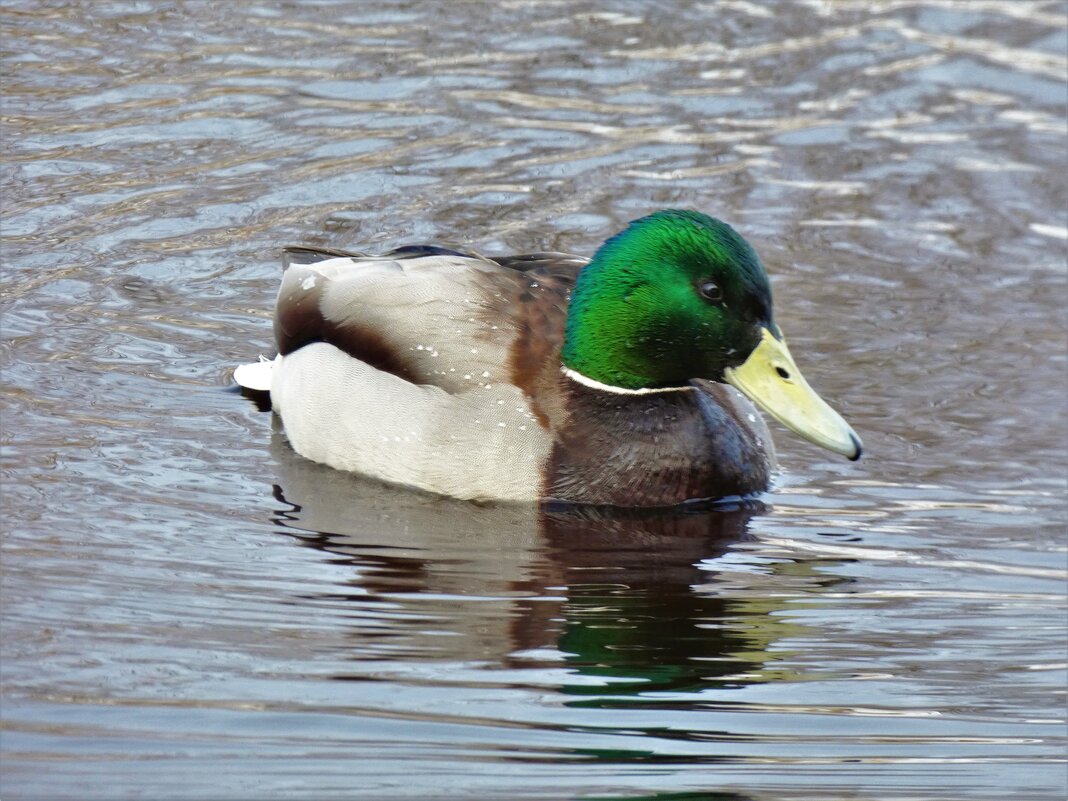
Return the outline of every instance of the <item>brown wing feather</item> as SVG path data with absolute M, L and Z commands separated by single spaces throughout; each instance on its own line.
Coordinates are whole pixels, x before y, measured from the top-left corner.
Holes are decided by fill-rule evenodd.
M 322 248 L 287 248 L 287 267 L 275 315 L 276 343 L 283 356 L 310 343 L 324 341 L 370 365 L 414 383 L 436 385 L 452 392 L 468 389 L 473 375 L 492 373 L 492 381 L 509 380 L 536 404 L 540 388 L 559 375 L 558 360 L 570 291 L 584 259 L 566 254 L 544 253 L 503 257 L 492 260 L 432 246 L 411 246 L 380 257 L 357 257 Z M 319 271 L 324 258 L 344 258 L 352 261 Z M 538 406 L 536 418 L 547 426 L 549 411 Z
M 585 262 L 535 258 L 523 263 L 522 282 L 518 283 L 510 310 L 517 330 L 509 355 L 512 383 L 521 389 L 529 400 L 535 417 L 543 427 L 548 428 L 554 419 L 559 419 L 563 410 L 553 406 L 559 393 L 554 392 L 562 380 L 559 353 L 562 345 L 570 294 L 579 270 Z

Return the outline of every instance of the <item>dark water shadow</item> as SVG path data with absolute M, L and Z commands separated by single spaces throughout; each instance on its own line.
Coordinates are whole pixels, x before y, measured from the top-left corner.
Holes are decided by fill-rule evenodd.
M 771 617 L 785 606 L 767 597 L 757 604 L 719 593 L 709 582 L 716 576 L 707 563 L 749 540 L 749 520 L 768 509 L 760 502 L 655 510 L 479 505 L 404 490 L 326 468 L 297 456 L 277 431 L 271 444 L 278 470 L 276 523 L 285 534 L 322 553 L 330 563 L 352 565 L 351 579 L 292 600 L 352 605 L 348 658 L 355 670 L 336 677 L 366 681 L 369 662 L 478 662 L 511 669 L 566 668 L 560 692 L 575 696 L 572 706 L 682 705 L 678 695 L 741 686 L 765 680 L 759 672 L 782 625 Z
M 748 795 L 743 795 L 735 792 L 723 791 L 684 791 L 682 792 L 667 792 L 639 795 L 583 796 L 583 801 L 750 801 L 755 797 Z

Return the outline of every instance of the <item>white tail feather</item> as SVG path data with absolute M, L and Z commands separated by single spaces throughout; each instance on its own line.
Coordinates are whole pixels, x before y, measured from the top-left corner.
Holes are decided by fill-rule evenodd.
M 243 388 L 256 391 L 267 392 L 271 391 L 273 361 L 261 355 L 256 363 L 240 365 L 234 372 L 234 380 Z

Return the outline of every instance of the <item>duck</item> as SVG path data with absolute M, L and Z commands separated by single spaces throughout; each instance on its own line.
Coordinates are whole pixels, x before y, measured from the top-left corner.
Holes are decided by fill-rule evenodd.
M 237 368 L 234 380 L 250 393 L 266 393 L 293 450 L 309 460 L 390 483 L 473 502 L 558 502 L 611 507 L 666 507 L 694 501 L 753 496 L 768 490 L 776 468 L 774 443 L 758 408 L 801 437 L 853 461 L 863 450 L 858 434 L 806 383 L 774 318 L 769 274 L 752 246 L 727 223 L 697 211 L 665 208 L 633 221 L 601 245 L 590 259 L 557 251 L 493 257 L 431 245 L 408 245 L 377 256 L 317 247 L 288 247 L 272 324 L 277 355 Z

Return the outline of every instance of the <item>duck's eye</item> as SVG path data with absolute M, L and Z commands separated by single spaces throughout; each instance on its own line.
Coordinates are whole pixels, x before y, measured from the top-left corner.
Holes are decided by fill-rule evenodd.
M 720 287 L 714 281 L 708 280 L 704 280 L 698 286 L 699 294 L 706 300 L 714 302 L 720 302 L 723 298 L 723 293 Z

